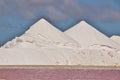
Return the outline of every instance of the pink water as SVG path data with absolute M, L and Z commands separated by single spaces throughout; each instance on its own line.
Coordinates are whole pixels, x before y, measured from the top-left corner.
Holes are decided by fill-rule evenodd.
M 99 70 L 95 69 L 0 69 L 0 80 L 120 80 L 120 70 L 109 70 L 97 69 Z

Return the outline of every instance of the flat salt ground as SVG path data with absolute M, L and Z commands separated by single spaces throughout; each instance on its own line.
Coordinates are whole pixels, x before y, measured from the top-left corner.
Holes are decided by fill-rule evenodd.
M 81 21 L 81 22 L 70 29 L 64 32 L 66 34 L 74 39 L 78 42 L 79 42 L 79 45 L 80 43 L 82 47 L 87 47 L 97 45 L 104 45 L 109 46 L 115 48 L 119 48 L 120 50 L 120 45 L 119 45 L 113 41 L 103 34 L 94 28 L 86 22 L 85 21 Z
M 18 48 L 6 49 L 2 49 L 1 47 L 0 52 L 0 65 L 80 65 L 91 66 L 89 65 L 96 66 L 120 66 L 120 51 L 109 50 L 99 49 L 78 49 L 62 48 L 56 47 L 54 48 Z

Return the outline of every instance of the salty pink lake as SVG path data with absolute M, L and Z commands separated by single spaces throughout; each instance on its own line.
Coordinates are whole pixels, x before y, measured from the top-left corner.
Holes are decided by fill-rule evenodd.
M 113 70 L 97 69 L 0 69 L 0 80 L 120 80 L 120 70 Z

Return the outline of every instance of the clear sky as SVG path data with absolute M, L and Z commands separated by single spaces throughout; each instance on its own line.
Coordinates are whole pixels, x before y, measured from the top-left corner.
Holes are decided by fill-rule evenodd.
M 10 40 L 16 36 L 18 36 L 22 34 L 33 24 L 41 18 L 43 17 L 45 18 L 54 25 L 61 30 L 64 31 L 71 27 L 82 20 L 84 20 L 88 22 L 88 23 L 92 25 L 96 28 L 103 33 L 108 36 L 116 35 L 120 35 L 120 0 L 0 0 L 0 45 L 1 45 L 7 41 Z

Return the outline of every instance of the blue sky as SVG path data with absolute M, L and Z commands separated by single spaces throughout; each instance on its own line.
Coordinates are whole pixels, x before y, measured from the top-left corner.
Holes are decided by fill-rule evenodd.
M 40 19 L 44 17 L 45 18 L 54 25 L 61 30 L 64 31 L 76 24 L 82 20 L 84 20 L 88 22 L 88 23 L 92 25 L 103 33 L 108 36 L 116 35 L 120 35 L 120 0 L 0 0 L 0 46 L 9 40 L 10 40 L 16 36 L 18 36 L 22 34 L 33 24 Z

